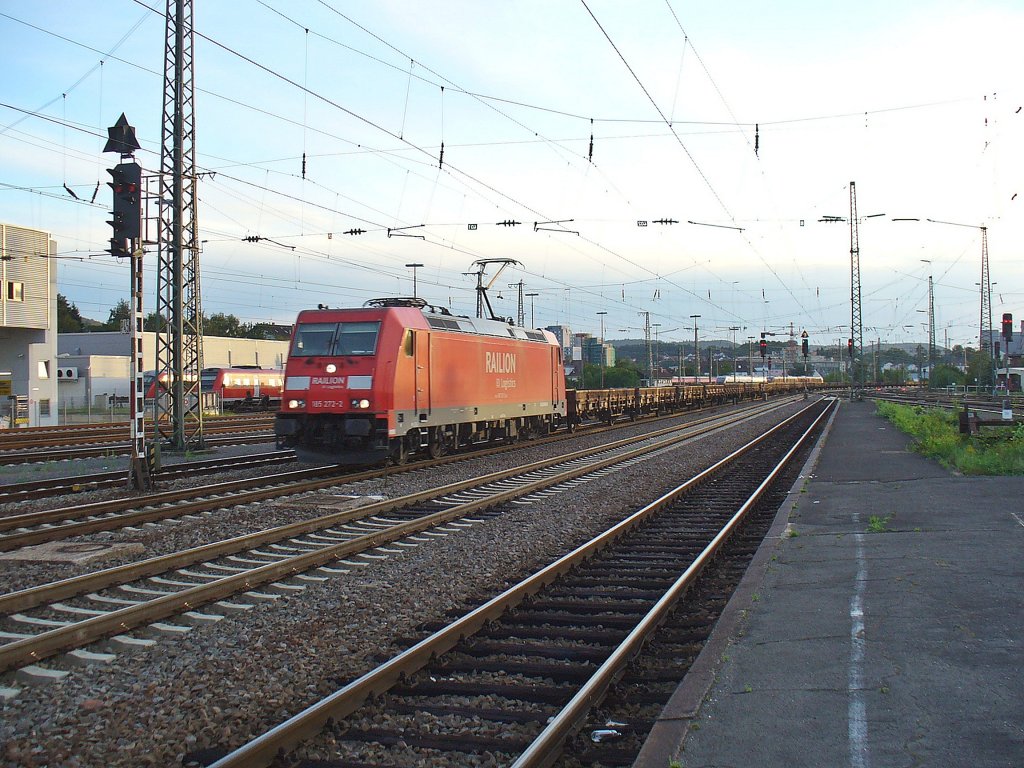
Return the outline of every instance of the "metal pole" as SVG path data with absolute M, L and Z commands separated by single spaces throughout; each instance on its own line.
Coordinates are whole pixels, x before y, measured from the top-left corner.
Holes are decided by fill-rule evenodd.
M 653 360 L 657 363 L 657 369 L 660 374 L 660 329 L 661 323 L 652 323 L 650 327 L 654 328 L 655 336 L 655 351 Z M 657 386 L 654 374 L 652 369 L 651 379 L 652 378 L 651 386 Z
M 130 369 L 132 388 L 130 396 L 130 438 L 132 445 L 129 470 L 128 485 L 130 489 L 148 490 L 152 487 L 146 455 L 144 418 L 145 414 L 144 400 L 143 367 L 143 253 L 140 239 L 131 240 L 132 295 L 132 334 L 131 338 L 132 350 Z
M 530 298 L 531 320 L 531 329 L 536 327 L 535 321 L 534 310 L 534 297 L 540 294 L 538 293 L 528 293 L 524 294 Z
M 732 332 L 733 354 L 733 377 L 735 383 L 737 376 L 736 337 L 736 332 L 741 328 L 733 326 L 728 329 Z
M 700 360 L 698 340 L 698 329 L 697 320 L 702 316 L 698 314 L 689 315 L 694 322 L 694 348 L 695 370 L 694 374 L 695 380 L 700 378 L 700 374 L 699 370 L 700 366 Z
M 413 272 L 413 297 L 417 299 L 417 268 L 425 266 L 421 263 L 411 263 L 404 265 L 408 268 L 412 268 Z

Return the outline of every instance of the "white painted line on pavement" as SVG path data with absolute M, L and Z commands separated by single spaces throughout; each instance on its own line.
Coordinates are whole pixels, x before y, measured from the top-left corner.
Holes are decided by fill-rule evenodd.
M 853 535 L 856 542 L 857 573 L 854 593 L 850 605 L 851 629 L 851 648 L 848 681 L 849 704 L 848 711 L 848 726 L 850 757 L 850 765 L 854 768 L 870 768 L 870 757 L 868 748 L 866 706 L 863 687 L 865 648 L 866 643 L 863 607 L 867 578 L 867 567 L 864 555 L 863 534 L 857 533 Z M 854 519 L 859 522 L 857 514 Z

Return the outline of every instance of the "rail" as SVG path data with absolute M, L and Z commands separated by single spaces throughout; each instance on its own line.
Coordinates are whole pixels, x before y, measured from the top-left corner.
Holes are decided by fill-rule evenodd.
M 687 492 L 770 438 L 780 429 L 808 411 L 810 406 L 759 437 L 583 545 L 369 672 L 212 764 L 210 768 L 233 768 L 267 766 L 276 758 L 322 730 L 328 723 L 349 716 L 372 698 L 380 695 L 478 631 L 632 530 Z M 762 482 L 690 568 L 686 570 L 625 640 L 519 758 L 514 765 L 518 768 L 531 768 L 550 765 L 565 738 L 590 708 L 597 704 L 610 683 L 679 598 L 701 568 L 742 520 L 747 511 L 827 413 L 825 408 L 767 479 Z

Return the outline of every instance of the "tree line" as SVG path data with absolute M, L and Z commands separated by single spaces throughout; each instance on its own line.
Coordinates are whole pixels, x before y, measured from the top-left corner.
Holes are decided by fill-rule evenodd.
M 105 322 L 83 317 L 75 304 L 69 301 L 61 294 L 57 294 L 58 333 L 120 331 L 131 319 L 131 307 L 127 299 L 122 299 L 111 309 Z M 245 338 L 265 340 L 288 340 L 291 327 L 262 322 L 244 323 L 232 314 L 215 313 L 203 316 L 203 331 L 205 335 L 236 338 Z M 144 319 L 143 327 L 145 331 L 157 332 L 160 328 L 160 316 L 155 312 L 150 312 Z

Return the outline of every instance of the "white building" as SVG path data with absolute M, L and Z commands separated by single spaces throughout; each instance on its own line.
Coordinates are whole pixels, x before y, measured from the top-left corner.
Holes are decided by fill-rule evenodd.
M 47 232 L 6 224 L 0 224 L 0 350 L 0 427 L 52 425 L 57 424 L 57 380 L 55 375 L 57 299 L 56 262 L 52 257 L 57 248 Z

